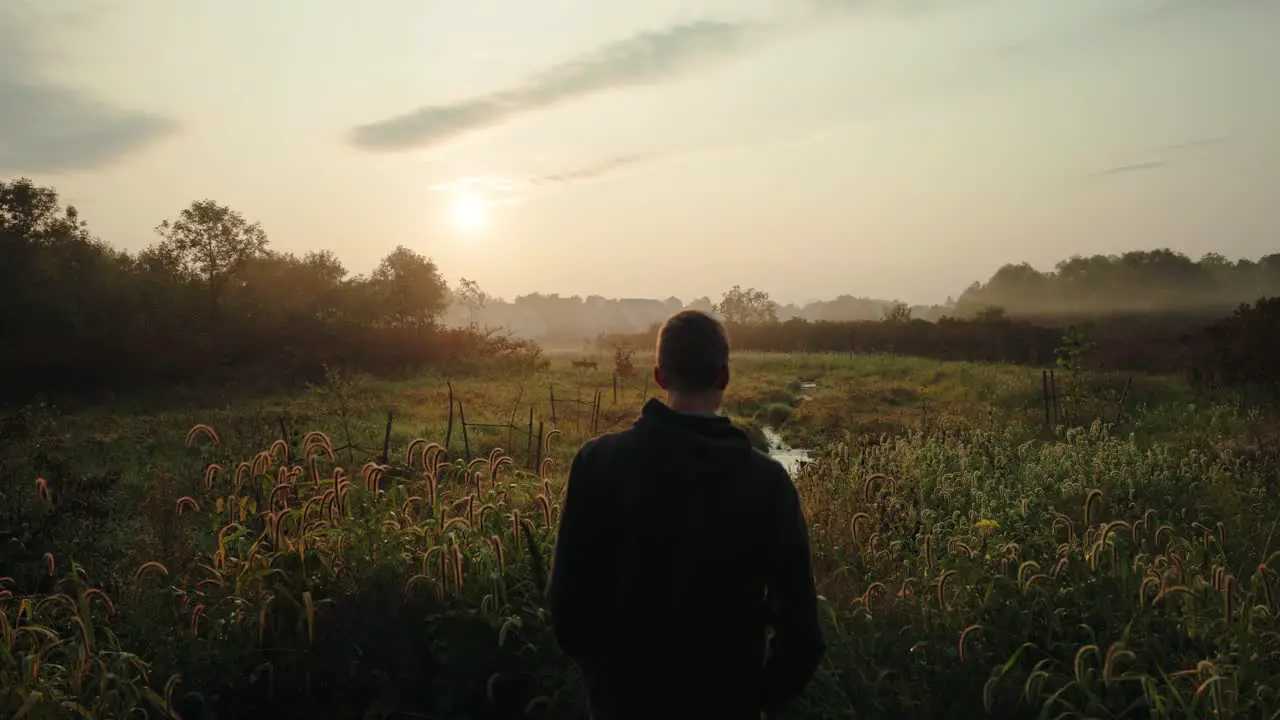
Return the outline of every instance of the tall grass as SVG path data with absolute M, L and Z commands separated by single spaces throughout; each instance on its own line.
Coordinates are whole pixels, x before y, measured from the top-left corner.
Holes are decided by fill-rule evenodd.
M 554 652 L 539 606 L 558 509 L 555 459 L 546 459 L 539 474 L 513 469 L 512 459 L 499 449 L 471 462 L 447 460 L 440 445 L 417 439 L 391 464 L 367 463 L 353 473 L 342 467 L 327 434 L 310 431 L 295 447 L 281 440 L 244 459 L 224 452 L 216 429 L 198 424 L 187 435 L 187 446 L 207 462 L 206 469 L 171 506 L 170 514 L 185 532 L 165 557 L 143 561 L 115 588 L 112 602 L 100 588 L 87 588 L 79 567 L 49 592 L 6 590 L 1 598 L 0 716 L 55 717 L 76 702 L 100 716 L 118 717 L 139 709 L 192 717 L 234 717 L 283 712 L 332 717 L 357 717 L 379 707 L 442 711 L 476 708 L 556 711 L 570 668 Z M 117 634 L 165 679 L 156 681 L 136 655 L 124 655 L 137 669 L 118 669 Z M 87 601 L 98 597 L 118 612 L 109 624 Z M 55 572 L 54 558 L 46 556 L 50 575 Z M 113 683 L 128 691 L 101 690 Z
M 1229 451 L 1176 451 L 1162 445 L 1145 449 L 1096 425 L 1068 432 L 1056 442 L 1021 442 L 1016 428 L 911 434 L 874 445 L 829 447 L 796 480 L 811 514 L 820 586 L 828 612 L 831 652 L 805 705 L 812 716 L 944 717 L 1270 717 L 1280 711 L 1280 580 L 1275 531 L 1280 508 L 1274 484 L 1277 467 L 1273 458 L 1246 459 Z
M 1172 441 L 1139 442 L 1099 423 L 1042 439 L 1018 424 L 980 420 L 820 446 L 795 479 L 809 515 L 829 653 L 796 712 L 805 717 L 1271 717 L 1280 711 L 1280 548 L 1276 453 L 1241 432 L 1255 420 L 1224 408 L 1138 411 L 1132 426 L 1179 424 Z M 525 471 L 500 448 L 467 464 L 425 438 L 402 444 L 387 463 L 352 463 L 318 430 L 244 449 L 231 431 L 201 424 L 178 443 L 186 472 L 158 477 L 128 510 L 144 518 L 134 537 L 102 539 L 128 546 L 121 560 L 78 566 L 79 543 L 59 544 L 73 554 L 34 554 L 13 578 L 0 579 L 0 717 L 247 717 L 267 714 L 316 717 L 584 717 L 583 692 L 574 668 L 556 649 L 541 602 L 569 443 L 552 431 L 542 467 Z M 28 483 L 21 504 L 51 513 L 75 487 L 54 481 Z

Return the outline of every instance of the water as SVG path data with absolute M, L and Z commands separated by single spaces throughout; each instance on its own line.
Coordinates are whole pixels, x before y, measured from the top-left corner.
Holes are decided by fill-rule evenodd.
M 780 462 L 790 475 L 794 476 L 799 467 L 810 460 L 809 451 L 805 449 L 792 448 L 787 445 L 773 428 L 763 425 L 762 430 L 769 444 L 769 455 Z
M 810 461 L 809 450 L 799 448 L 792 448 L 785 443 L 778 432 L 773 427 L 763 426 L 762 430 L 769 444 L 768 454 L 781 463 L 790 475 L 794 476 L 802 464 Z M 816 382 L 803 382 L 799 385 L 801 390 L 814 390 L 818 387 Z M 798 398 L 803 402 L 812 401 L 812 396 L 806 393 L 801 393 Z

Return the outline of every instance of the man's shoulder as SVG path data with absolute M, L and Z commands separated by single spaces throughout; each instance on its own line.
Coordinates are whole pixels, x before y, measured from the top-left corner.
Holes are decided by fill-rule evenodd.
M 610 457 L 637 445 L 638 435 L 634 427 L 632 427 L 599 435 L 584 442 L 580 447 L 575 458 L 575 462 L 586 462 L 595 458 Z
M 771 486 L 776 486 L 784 483 L 789 486 L 791 482 L 790 475 L 784 466 L 776 459 L 757 448 L 752 448 L 749 464 L 749 470 L 752 476 Z

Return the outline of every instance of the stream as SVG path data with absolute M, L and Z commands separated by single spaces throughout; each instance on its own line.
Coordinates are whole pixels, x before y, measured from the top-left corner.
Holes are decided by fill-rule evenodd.
M 762 431 L 769 443 L 769 456 L 780 462 L 790 475 L 794 476 L 801 464 L 810 461 L 808 449 L 791 448 L 783 440 L 776 430 L 768 426 L 763 426 Z
M 809 449 L 793 448 L 785 443 L 778 432 L 773 427 L 763 426 L 762 431 L 769 444 L 768 454 L 782 464 L 790 476 L 794 476 L 801 465 L 810 461 Z M 808 391 L 817 389 L 817 382 L 801 382 L 799 386 L 801 391 Z M 802 393 L 798 397 L 801 403 L 812 399 L 808 393 Z

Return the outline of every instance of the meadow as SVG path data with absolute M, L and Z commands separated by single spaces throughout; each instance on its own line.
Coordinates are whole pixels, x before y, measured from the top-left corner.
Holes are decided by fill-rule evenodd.
M 614 387 L 611 368 L 575 369 L 576 354 L 558 354 L 546 368 L 493 368 L 395 381 L 331 374 L 307 392 L 265 397 L 119 401 L 68 413 L 33 405 L 9 420 L 0 457 L 0 577 L 0 717 L 342 717 L 431 718 L 585 717 L 576 669 L 556 649 L 541 601 L 566 466 L 581 441 L 629 423 L 655 389 L 638 376 Z M 1054 422 L 1047 423 L 1040 369 L 874 355 L 742 353 L 724 408 L 762 444 L 766 424 L 814 458 L 794 475 L 810 520 L 829 652 L 794 717 L 1280 717 L 1280 551 L 1275 426 L 1267 413 L 1194 391 L 1174 377 L 1058 372 Z

